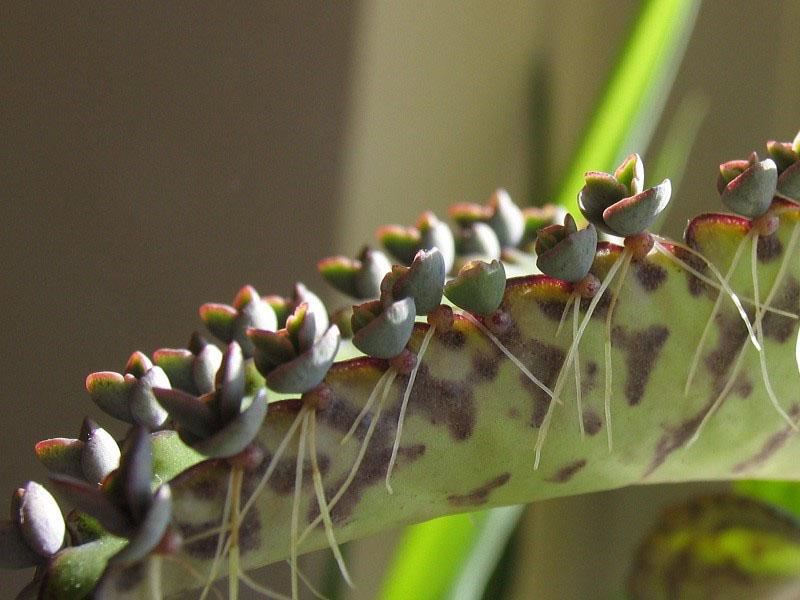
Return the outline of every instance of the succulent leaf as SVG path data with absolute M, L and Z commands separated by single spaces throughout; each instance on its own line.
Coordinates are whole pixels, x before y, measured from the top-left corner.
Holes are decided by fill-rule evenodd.
M 604 221 L 615 234 L 624 237 L 636 235 L 646 230 L 652 225 L 667 206 L 671 197 L 671 182 L 666 178 L 662 183 L 635 195 L 624 199 L 605 209 L 603 216 Z
M 479 261 L 471 261 L 461 268 L 457 276 L 446 284 L 444 288 L 444 295 L 457 306 L 476 314 L 489 315 L 496 311 L 502 302 L 506 284 L 505 269 L 500 261 L 495 260 L 490 263 Z
M 275 391 L 285 393 L 302 393 L 312 390 L 322 381 L 333 362 L 339 347 L 340 335 L 338 328 L 334 325 L 328 328 L 326 332 L 295 358 L 274 368 L 269 372 L 264 374 L 268 386 Z
M 777 187 L 778 172 L 775 164 L 770 158 L 762 161 L 753 161 L 743 170 L 726 184 L 721 193 L 721 200 L 731 211 L 751 219 L 758 217 L 765 213 L 770 206 Z M 725 169 L 721 166 L 721 176 L 725 179 L 730 175 L 725 172 L 735 173 L 735 169 L 729 167 Z
M 476 222 L 462 228 L 457 234 L 456 247 L 458 256 L 478 256 L 490 259 L 490 260 L 499 259 L 501 255 L 501 249 L 499 241 L 493 229 L 486 224 L 481 222 Z
M 141 521 L 131 535 L 127 544 L 109 560 L 109 565 L 129 565 L 144 559 L 159 543 L 162 538 L 171 519 L 172 503 L 172 497 L 169 485 L 165 484 L 159 487 L 154 494 L 149 508 Z
M 571 215 L 566 215 L 564 225 L 553 225 L 543 228 L 540 232 L 535 246 L 537 254 L 537 266 L 544 274 L 572 283 L 577 283 L 587 275 L 593 263 L 597 246 L 597 232 L 590 222 L 585 229 L 578 231 L 574 230 L 575 225 Z
M 420 233 L 416 228 L 410 227 L 404 227 L 397 225 L 387 225 L 378 229 L 376 236 L 378 240 L 388 252 L 402 264 L 407 265 L 412 261 L 420 245 Z
M 442 254 L 437 247 L 430 250 L 422 250 L 418 251 L 410 267 L 402 272 L 400 276 L 396 277 L 390 296 L 383 298 L 384 302 L 390 302 L 401 297 L 410 297 L 414 299 L 417 315 L 425 315 L 431 312 L 441 303 L 442 291 L 446 274 L 446 265 Z M 386 277 L 393 277 L 395 274 L 390 274 Z
M 409 340 L 413 329 L 416 311 L 413 297 L 407 297 L 383 307 L 378 302 L 368 303 L 354 308 L 352 323 L 354 333 L 353 344 L 364 353 L 375 358 L 391 358 L 402 352 Z M 377 314 L 373 312 L 376 308 L 384 308 Z
M 197 440 L 193 447 L 196 451 L 208 457 L 215 458 L 225 458 L 233 456 L 243 451 L 255 438 L 267 413 L 267 406 L 266 391 L 262 389 L 253 397 L 248 397 L 242 405 L 242 411 L 230 419 L 216 431 Z
M 31 550 L 43 558 L 47 558 L 53 555 L 63 546 L 66 529 L 64 519 L 58 504 L 51 494 L 42 486 L 35 482 L 27 482 L 24 487 L 19 489 L 16 494 L 15 511 L 14 519 L 22 536 Z
M 520 209 L 513 201 L 505 189 L 498 189 L 493 193 L 487 205 L 490 215 L 487 222 L 495 232 L 502 247 L 517 247 L 521 240 L 525 229 L 525 220 Z
M 445 272 L 448 273 L 452 270 L 455 259 L 455 243 L 453 234 L 449 226 L 445 223 L 441 221 L 431 212 L 425 212 L 419 219 L 416 226 L 420 233 L 420 249 L 429 251 L 435 248 L 441 253 L 444 263 Z

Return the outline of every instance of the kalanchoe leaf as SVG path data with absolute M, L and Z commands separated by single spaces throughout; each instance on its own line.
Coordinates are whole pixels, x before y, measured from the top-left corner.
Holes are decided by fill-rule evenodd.
M 170 382 L 163 370 L 157 366 L 153 366 L 142 375 L 131 387 L 128 398 L 128 404 L 133 422 L 142 425 L 150 429 L 160 428 L 166 422 L 167 414 L 157 401 L 152 391 L 154 387 L 165 388 L 170 387 Z
M 479 222 L 485 223 L 491 218 L 491 212 L 489 208 L 473 203 L 459 203 L 449 207 L 448 212 L 451 218 L 462 227 L 466 227 Z
M 522 248 L 527 250 L 531 244 L 535 242 L 539 230 L 546 226 L 562 222 L 567 213 L 563 208 L 552 204 L 546 204 L 541 207 L 527 207 L 522 209 L 522 213 L 525 224 L 523 238 L 520 244 Z
M 192 394 L 204 394 L 214 389 L 214 378 L 220 366 L 222 358 L 222 352 L 214 345 L 208 343 L 199 333 L 193 333 L 188 349 L 175 349 L 165 348 L 157 350 L 153 355 L 153 362 L 164 370 L 172 386 Z
M 255 365 L 261 373 L 266 373 L 270 371 L 280 364 L 290 361 L 298 355 L 289 337 L 287 330 L 283 329 L 278 332 L 272 332 L 263 330 L 251 329 L 248 334 L 255 347 L 254 358 Z
M 580 281 L 588 274 L 593 262 L 597 246 L 597 231 L 591 223 L 583 230 L 576 231 L 574 219 L 568 214 L 565 218 L 564 225 L 553 225 L 546 227 L 540 231 L 536 242 L 537 266 L 542 272 L 552 277 L 573 283 Z
M 44 574 L 41 584 L 40 600 L 82 600 L 86 598 L 97 600 L 103 597 L 97 586 L 109 558 L 120 549 L 125 542 L 121 539 L 109 536 L 80 546 L 66 548 L 53 557 Z M 119 600 L 118 594 L 114 600 Z
M 494 260 L 500 258 L 501 253 L 501 249 L 499 241 L 493 229 L 486 224 L 481 222 L 477 222 L 462 228 L 457 234 L 456 247 L 458 256 L 470 256 L 475 255 Z
M 37 458 L 50 472 L 63 474 L 78 478 L 83 478 L 83 471 L 81 463 L 81 456 L 83 449 L 83 442 L 77 439 L 63 438 L 53 438 L 38 442 L 35 446 L 35 453 Z
M 376 234 L 377 239 L 389 253 L 401 263 L 406 265 L 410 263 L 419 247 L 421 237 L 419 231 L 415 228 L 409 228 L 396 225 L 388 225 L 379 228 Z
M 71 511 L 65 520 L 70 539 L 70 545 L 75 546 L 80 545 L 94 541 L 108 535 L 108 533 L 99 521 L 86 513 L 76 509 Z
M 143 353 L 139 351 L 135 351 L 130 356 L 124 370 L 124 374 L 130 374 L 138 379 L 145 375 L 149 369 L 153 367 L 152 361 Z
M 743 171 L 727 182 L 721 193 L 721 199 L 728 208 L 736 213 L 751 219 L 761 216 L 768 210 L 776 191 L 778 174 L 776 165 L 770 158 L 762 161 L 753 160 Z M 725 179 L 740 166 L 732 167 L 730 162 L 720 167 L 720 176 Z
M 132 517 L 113 502 L 110 495 L 105 488 L 101 488 L 71 477 L 62 475 L 54 475 L 49 479 L 57 491 L 66 501 L 75 506 L 79 511 L 87 513 L 99 521 L 106 530 L 114 535 L 125 536 L 129 534 L 133 525 Z
M 361 267 L 360 261 L 351 259 L 343 256 L 336 256 L 323 259 L 317 263 L 317 271 L 325 278 L 327 282 L 340 291 L 347 295 L 355 298 L 359 297 L 356 287 L 356 277 Z
M 356 260 L 341 256 L 332 257 L 324 259 L 318 263 L 318 270 L 325 279 L 338 290 L 356 299 L 365 299 L 378 297 L 380 290 L 380 283 L 385 274 L 391 269 L 391 264 L 385 254 L 379 251 L 364 247 Z
M 370 298 L 377 298 L 380 292 L 380 283 L 385 274 L 391 269 L 391 263 L 384 253 L 380 251 L 365 247 L 359 255 L 359 259 L 361 267 L 356 275 L 355 282 L 355 289 L 359 299 Z
M 607 208 L 603 213 L 603 220 L 616 235 L 624 237 L 636 235 L 648 229 L 667 206 L 671 197 L 671 183 L 668 178 L 657 185 L 633 196 L 626 198 Z
M 117 473 L 123 496 L 130 512 L 134 519 L 141 520 L 149 508 L 152 497 L 151 488 L 151 482 L 153 474 L 152 465 L 152 447 L 150 437 L 146 429 L 140 426 L 136 426 L 130 432 L 125 441 L 119 468 Z
M 223 341 L 233 339 L 234 327 L 235 321 L 238 313 L 236 309 L 229 305 L 217 303 L 206 303 L 201 306 L 199 310 L 200 317 L 209 332 L 217 338 Z
M 228 346 L 217 376 L 217 384 L 216 403 L 219 417 L 222 422 L 226 422 L 240 412 L 242 398 L 244 397 L 246 378 L 243 353 L 238 343 L 232 342 Z
M 253 396 L 246 398 L 242 404 L 243 411 L 232 418 L 216 431 L 207 437 L 200 438 L 191 446 L 197 451 L 206 456 L 214 458 L 223 458 L 233 456 L 243 451 L 255 438 L 267 413 L 267 406 L 266 390 L 262 389 Z
M 276 295 L 268 295 L 262 299 L 268 303 L 275 313 L 277 321 L 277 325 L 276 329 L 285 327 L 286 318 L 293 312 L 293 304 L 291 299 Z
M 86 379 L 85 386 L 93 402 L 106 413 L 116 418 L 131 423 L 132 419 L 128 404 L 128 398 L 131 388 L 137 379 L 131 375 L 124 376 L 115 372 L 105 371 L 90 374 Z
M 579 208 L 584 217 L 597 228 L 606 233 L 614 234 L 605 224 L 602 215 L 606 208 L 621 200 L 627 196 L 627 188 L 611 175 L 605 173 L 592 171 L 585 174 L 585 184 L 579 193 L 578 200 Z
M 7 569 L 20 569 L 32 567 L 41 563 L 43 559 L 40 555 L 33 551 L 23 537 L 17 523 L 9 520 L 0 520 L 0 568 Z
M 99 484 L 108 474 L 119 466 L 120 452 L 118 444 L 108 432 L 98 426 L 87 417 L 83 423 L 79 437 L 83 445 L 80 457 L 82 476 L 90 483 Z
M 24 487 L 16 491 L 12 502 L 15 512 L 13 519 L 17 523 L 20 532 L 30 548 L 40 556 L 46 558 L 52 556 L 63 546 L 66 529 L 64 519 L 58 504 L 50 493 L 42 486 L 35 482 L 27 482 Z
M 425 315 L 431 312 L 441 303 L 442 293 L 446 272 L 446 266 L 442 255 L 437 247 L 430 250 L 420 250 L 416 255 L 410 267 L 406 269 L 394 271 L 386 277 L 394 281 L 389 292 L 388 286 L 382 284 L 382 288 L 388 293 L 381 297 L 385 304 L 403 297 L 413 297 L 418 315 Z
M 671 183 L 666 179 L 658 186 L 641 191 L 644 174 L 644 168 L 640 157 L 635 154 L 628 157 L 616 170 L 614 175 L 598 172 L 587 172 L 584 177 L 585 183 L 578 196 L 579 207 L 585 218 L 599 230 L 608 234 L 624 237 L 629 237 L 641 233 L 651 226 L 657 217 L 666 207 L 671 197 Z
M 246 357 L 252 356 L 252 347 L 246 335 L 246 330 L 251 327 L 262 329 L 273 330 L 277 329 L 277 318 L 272 306 L 259 296 L 256 290 L 252 286 L 246 285 L 240 289 L 236 296 L 232 307 L 220 304 L 205 304 L 200 307 L 200 316 L 209 331 L 222 341 L 228 343 L 235 341 L 239 343 Z
M 172 497 L 170 488 L 168 484 L 163 484 L 156 490 L 149 508 L 146 514 L 131 535 L 127 545 L 109 560 L 109 564 L 120 565 L 132 564 L 146 557 L 158 544 L 162 538 L 171 519 L 172 507 Z
M 757 162 L 757 156 L 754 160 L 736 159 L 720 164 L 717 180 L 717 190 L 721 195 L 728 184 L 741 174 L 755 162 Z M 751 159 L 755 157 L 751 156 Z
M 525 223 L 521 211 L 504 189 L 497 189 L 488 202 L 488 208 L 491 215 L 487 222 L 495 232 L 502 247 L 516 247 L 520 242 L 524 233 Z
M 635 153 L 628 156 L 615 171 L 614 176 L 627 190 L 627 195 L 635 195 L 640 193 L 643 189 L 644 175 L 644 171 L 642 159 L 638 154 Z
M 378 301 L 370 302 L 354 307 L 352 323 L 354 333 L 353 342 L 356 347 L 367 355 L 379 358 L 391 358 L 399 354 L 404 349 L 410 338 L 413 328 L 416 312 L 414 301 L 410 296 L 384 306 Z
M 86 380 L 86 388 L 94 402 L 103 410 L 116 418 L 131 423 L 143 425 L 151 429 L 156 429 L 162 426 L 166 419 L 166 413 L 160 406 L 152 393 L 152 387 L 170 387 L 170 383 L 162 368 L 155 366 L 142 352 L 134 352 L 129 359 L 125 369 L 125 375 L 113 372 L 99 372 L 90 374 Z
M 351 321 L 353 313 L 352 306 L 346 306 L 333 313 L 332 317 L 332 323 L 336 325 L 339 328 L 342 339 L 352 339 L 353 333 Z
M 463 266 L 457 276 L 446 284 L 444 288 L 444 295 L 458 307 L 480 315 L 488 315 L 493 313 L 498 309 L 503 298 L 506 282 L 505 270 L 501 262 L 495 260 L 490 263 L 479 261 L 472 261 Z
M 287 320 L 287 331 L 289 334 L 289 338 L 298 354 L 307 349 L 313 344 L 317 337 L 316 317 L 313 313 L 309 312 L 307 303 L 302 303 L 297 308 L 293 314 Z
M 770 158 L 775 162 L 779 173 L 781 173 L 796 161 L 800 160 L 800 156 L 794 149 L 791 143 L 772 141 L 767 141 L 767 150 Z
M 171 418 L 176 421 L 181 432 L 186 431 L 199 438 L 210 436 L 216 430 L 217 420 L 208 402 L 177 389 L 164 389 L 156 388 L 154 391 L 159 401 L 169 413 Z
M 437 218 L 434 213 L 429 211 L 422 214 L 418 220 L 416 226 L 420 233 L 420 249 L 425 250 L 431 250 L 436 247 L 442 255 L 446 273 L 450 272 L 453 267 L 455 256 L 455 243 L 453 234 L 449 226 Z
M 309 347 L 292 360 L 282 364 L 265 374 L 267 386 L 274 391 L 284 393 L 303 393 L 309 391 L 319 385 L 324 378 L 333 362 L 339 346 L 340 336 L 339 329 L 335 325 L 328 328 L 326 332 Z
M 304 303 L 308 305 L 307 311 L 313 316 L 314 329 L 313 340 L 319 337 L 328 329 L 329 323 L 328 312 L 323 302 L 317 295 L 312 292 L 303 284 L 298 282 L 294 287 L 294 294 L 293 298 L 295 307 Z M 258 328 L 264 329 L 262 326 Z
M 777 191 L 786 196 L 796 201 L 800 202 L 800 160 L 798 160 L 783 171 L 779 176 L 777 186 Z

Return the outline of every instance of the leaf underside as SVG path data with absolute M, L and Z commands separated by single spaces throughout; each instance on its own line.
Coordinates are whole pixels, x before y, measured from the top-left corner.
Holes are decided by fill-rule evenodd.
M 612 317 L 612 400 L 613 452 L 608 450 L 604 409 L 604 333 L 610 293 L 600 302 L 580 344 L 584 438 L 580 435 L 573 373 L 569 373 L 560 405 L 556 405 L 539 468 L 534 470 L 534 447 L 549 401 L 470 321 L 458 316 L 452 331 L 435 333 L 425 354 L 410 397 L 390 495 L 384 484 L 407 376 L 396 377 L 353 484 L 330 511 L 339 543 L 394 527 L 447 514 L 641 484 L 743 478 L 800 479 L 799 437 L 771 406 L 760 374 L 758 353 L 750 345 L 732 390 L 690 448 L 687 443 L 725 384 L 737 354 L 748 341 L 746 328 L 729 298 L 725 300 L 701 354 L 698 373 L 688 397 L 682 393 L 692 357 L 719 293 L 661 254 L 654 253 L 628 270 Z M 572 339 L 569 325 L 555 333 L 571 289 L 563 283 L 538 274 L 509 280 L 502 307 L 511 317 L 511 327 L 498 338 L 545 384 L 553 388 Z M 345 444 L 340 444 L 380 377 L 390 367 L 386 361 L 363 357 L 336 363 L 325 378 L 334 395 L 329 407 L 317 413 L 316 443 L 327 499 L 337 492 L 352 467 L 369 425 L 369 415 Z M 208 573 L 217 545 L 217 534 L 203 535 L 221 524 L 230 472 L 227 462 L 209 459 L 173 478 L 174 523 L 188 541 L 178 559 L 200 573 Z M 267 485 L 240 525 L 241 566 L 248 569 L 288 558 L 297 446 L 296 434 Z M 757 266 L 762 303 L 769 293 L 784 260 L 789 264 L 775 292 L 771 307 L 800 314 L 800 264 L 797 246 L 787 258 L 786 247 L 800 221 L 800 208 L 784 202 L 775 209 L 782 221 L 778 232 L 760 241 Z M 799 377 L 795 354 L 798 320 L 770 312 L 764 318 L 765 351 L 772 385 L 786 413 L 800 421 Z M 698 217 L 687 228 L 687 242 L 725 273 L 738 244 L 746 238 L 749 222 L 733 216 L 712 214 Z M 267 456 L 261 467 L 245 475 L 242 496 L 246 502 L 300 409 L 298 400 L 273 401 L 257 441 Z M 300 510 L 300 531 L 319 515 L 311 474 L 311 462 L 306 453 Z M 197 586 L 173 561 L 164 561 L 164 592 Z M 749 260 L 743 260 L 729 282 L 742 298 L 754 297 Z M 605 244 L 598 253 L 591 271 L 601 280 L 621 254 L 620 247 Z M 300 545 L 301 554 L 327 546 L 321 523 Z M 713 279 L 701 262 L 679 246 L 668 246 L 670 252 Z M 429 325 L 417 323 L 409 348 L 416 352 Z M 744 303 L 752 320 L 754 305 Z

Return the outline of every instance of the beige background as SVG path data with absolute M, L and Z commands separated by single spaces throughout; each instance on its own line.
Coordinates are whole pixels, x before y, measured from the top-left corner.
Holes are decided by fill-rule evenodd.
M 265 293 L 286 293 L 295 277 L 322 288 L 313 268 L 317 258 L 337 252 L 353 252 L 381 222 L 411 222 L 424 206 L 442 210 L 453 201 L 483 200 L 495 186 L 505 185 L 516 199 L 541 201 L 568 158 L 637 1 L 533 0 L 493 2 L 329 2 L 141 3 L 137 6 L 7 2 L 0 6 L 0 194 L 1 295 L 0 388 L 5 411 L 0 423 L 0 491 L 46 474 L 31 455 L 33 442 L 47 437 L 76 435 L 82 414 L 101 418 L 83 391 L 83 377 L 93 370 L 121 370 L 131 350 L 184 345 L 199 323 L 195 310 L 204 301 L 230 301 L 241 283 L 249 282 Z M 691 158 L 692 165 L 666 229 L 675 236 L 691 212 L 718 207 L 712 183 L 718 162 L 743 155 L 769 137 L 790 138 L 800 126 L 800 55 L 797 51 L 800 5 L 797 1 L 706 0 L 668 107 L 667 118 L 686 91 L 707 92 L 712 107 Z M 638 523 L 652 521 L 652 499 L 668 493 L 654 490 L 635 495 L 626 491 L 544 504 L 532 510 L 534 561 L 518 569 L 519 597 L 577 597 L 615 589 L 638 531 L 624 526 L 634 512 Z M 392 547 L 383 540 L 353 557 L 361 599 L 373 596 L 376 549 Z M 553 562 L 553 542 L 564 537 L 595 551 L 585 560 Z M 554 121 L 549 133 L 531 144 L 530 121 L 545 110 Z M 12 575 L 0 597 L 12 597 Z M 597 549 L 597 531 L 610 532 Z

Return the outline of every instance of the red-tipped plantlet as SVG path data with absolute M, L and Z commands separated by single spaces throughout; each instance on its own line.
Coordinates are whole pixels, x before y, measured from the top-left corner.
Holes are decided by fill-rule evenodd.
M 588 172 L 585 176 L 585 185 L 578 195 L 579 207 L 585 218 L 601 232 L 624 238 L 624 248 L 620 256 L 611 266 L 589 308 L 579 331 L 585 327 L 604 292 L 619 270 L 621 273 L 613 290 L 605 321 L 605 341 L 604 345 L 605 365 L 605 411 L 608 418 L 610 411 L 612 376 L 611 345 L 611 328 L 616 303 L 631 261 L 644 259 L 658 243 L 647 230 L 666 207 L 671 196 L 671 182 L 667 179 L 655 187 L 643 189 L 644 168 L 639 154 L 632 154 L 623 161 L 613 174 L 598 172 Z M 612 428 L 607 424 L 609 450 L 613 448 Z M 560 390 L 556 390 L 557 397 Z
M 316 498 L 329 544 L 344 579 L 352 586 L 351 580 L 335 538 L 330 513 L 330 505 L 325 495 L 316 453 L 316 413 L 328 407 L 331 391 L 322 383 L 339 349 L 340 333 L 337 325 L 331 325 L 321 332 L 316 324 L 318 320 L 317 310 L 305 302 L 300 304 L 286 322 L 286 327 L 277 332 L 250 329 L 247 334 L 253 345 L 255 366 L 264 377 L 269 388 L 280 393 L 301 394 L 302 405 L 287 432 L 274 453 L 261 479 L 244 505 L 241 512 L 242 519 L 252 507 L 259 494 L 263 490 L 298 428 L 300 429 L 297 452 L 291 522 L 291 544 L 290 563 L 292 575 L 292 599 L 299 596 L 297 561 L 299 538 L 299 517 L 305 456 L 307 447 L 310 455 L 312 477 Z
M 800 225 L 795 224 L 784 257 L 772 286 L 763 304 L 761 302 L 757 269 L 759 241 L 768 238 L 776 233 L 779 222 L 772 209 L 776 202 L 790 201 L 795 203 L 800 197 L 800 132 L 793 143 L 768 142 L 767 149 L 771 157 L 760 162 L 756 153 L 752 153 L 747 160 L 735 160 L 721 164 L 717 184 L 723 203 L 736 214 L 749 219 L 749 229 L 737 248 L 725 277 L 726 281 L 730 279 L 735 271 L 746 247 L 750 241 L 750 257 L 755 313 L 753 321 L 757 341 L 760 348 L 759 357 L 762 379 L 769 398 L 776 411 L 795 431 L 798 426 L 782 407 L 773 389 L 769 376 L 764 345 L 763 319 L 766 311 L 770 310 L 772 302 L 786 273 L 789 259 L 797 243 Z M 747 347 L 745 343 L 737 354 L 725 384 L 697 427 L 689 444 L 693 444 L 698 439 L 703 428 L 730 392 L 738 375 Z M 711 326 L 720 308 L 721 300 L 719 295 L 702 334 L 692 361 L 684 392 L 688 394 L 699 365 L 700 355 L 710 332 Z

